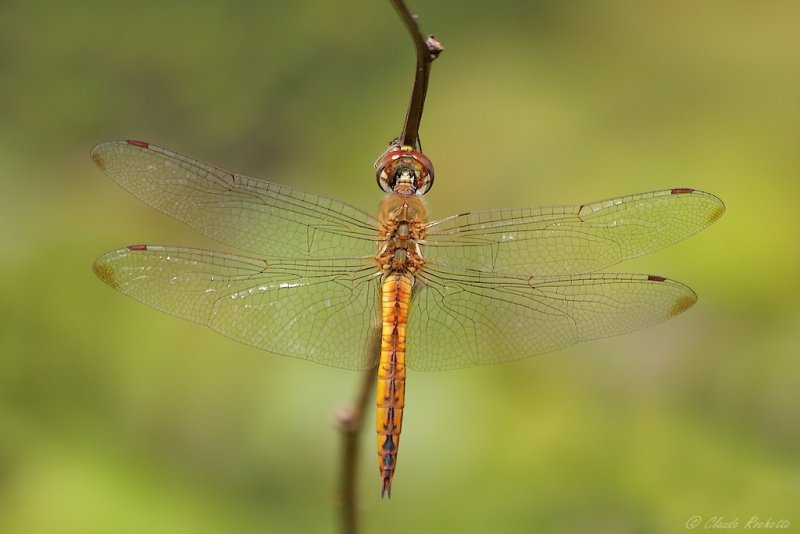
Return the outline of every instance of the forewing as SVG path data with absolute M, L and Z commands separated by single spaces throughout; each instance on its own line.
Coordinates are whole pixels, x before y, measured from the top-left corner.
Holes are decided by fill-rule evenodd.
M 376 354 L 372 350 L 380 326 L 378 286 L 373 259 L 278 260 L 274 262 L 195 249 L 138 245 L 109 252 L 95 262 L 94 271 L 105 283 L 124 294 L 162 311 L 204 325 L 226 336 L 275 354 L 299 358 L 336 367 L 359 370 L 375 366 Z
M 91 152 L 92 160 L 114 181 L 151 206 L 186 223 L 205 235 L 244 251 L 269 257 L 333 257 L 375 255 L 376 247 L 376 223 L 374 218 L 362 211 L 335 200 L 319 196 L 288 186 L 231 173 L 156 146 L 138 141 L 114 141 L 98 145 Z
M 431 267 L 418 277 L 412 298 L 407 337 L 407 366 L 416 370 L 444 370 L 486 364 L 509 362 L 560 349 L 575 343 L 629 332 L 663 321 L 686 310 L 696 302 L 695 292 L 680 283 L 657 276 L 601 273 L 529 278 L 473 271 L 460 271 Z
M 606 268 L 625 260 L 653 252 L 690 236 L 716 221 L 724 213 L 725 205 L 714 195 L 693 189 L 670 189 L 579 205 L 522 209 L 503 209 L 461 214 L 428 224 L 423 255 L 433 263 L 461 268 L 495 272 L 523 272 L 539 276 L 569 273 L 586 273 Z

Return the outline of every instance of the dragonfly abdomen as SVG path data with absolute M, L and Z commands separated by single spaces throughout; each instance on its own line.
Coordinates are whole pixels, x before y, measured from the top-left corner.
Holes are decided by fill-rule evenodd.
M 405 360 L 406 330 L 413 278 L 410 274 L 401 271 L 388 273 L 382 284 L 382 322 L 381 353 L 378 369 L 376 400 L 376 423 L 379 466 L 382 479 L 382 495 L 391 496 L 391 484 L 396 464 L 403 415 L 405 390 Z

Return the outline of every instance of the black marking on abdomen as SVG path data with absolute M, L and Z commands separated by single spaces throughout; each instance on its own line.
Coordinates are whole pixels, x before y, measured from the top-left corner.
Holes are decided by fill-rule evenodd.
M 387 453 L 391 453 L 396 450 L 396 446 L 393 440 L 393 436 L 391 435 L 387 435 L 385 440 L 382 446 L 382 450 Z

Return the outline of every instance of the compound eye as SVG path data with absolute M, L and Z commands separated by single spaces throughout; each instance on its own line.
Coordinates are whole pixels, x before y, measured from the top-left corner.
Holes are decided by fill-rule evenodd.
M 389 149 L 375 164 L 377 181 L 381 189 L 386 192 L 393 192 L 401 194 L 412 194 L 423 195 L 432 187 L 434 177 L 432 163 L 425 155 L 406 146 Z

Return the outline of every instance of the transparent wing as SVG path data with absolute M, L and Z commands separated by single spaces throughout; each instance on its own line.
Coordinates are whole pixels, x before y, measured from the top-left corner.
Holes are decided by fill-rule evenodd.
M 509 362 L 560 349 L 575 343 L 630 332 L 670 318 L 686 310 L 696 302 L 696 293 L 682 284 L 656 276 L 602 273 L 531 278 L 474 271 L 456 271 L 431 267 L 417 278 L 409 318 L 407 345 L 407 366 L 415 370 L 444 370 L 486 364 Z
M 376 249 L 376 221 L 370 215 L 346 204 L 290 187 L 231 173 L 141 141 L 113 141 L 96 146 L 91 153 L 93 160 L 114 181 L 151 206 L 186 223 L 209 237 L 250 253 L 272 257 L 333 257 L 375 255 Z
M 724 213 L 725 205 L 712 194 L 690 189 L 672 189 L 640 194 L 582 205 L 520 209 L 503 209 L 461 214 L 431 223 L 427 227 L 424 251 L 426 259 L 441 265 L 495 272 L 519 272 L 549 275 L 568 273 L 585 273 L 603 269 L 625 260 L 655 251 L 688 237 L 712 224 Z
M 376 355 L 369 350 L 376 337 L 380 335 L 379 284 L 373 259 L 278 260 L 274 262 L 195 249 L 139 245 L 108 252 L 94 263 L 94 272 L 109 286 L 150 306 L 178 317 L 202 324 L 230 338 L 276 354 L 304 359 L 336 367 L 358 370 L 374 367 Z

